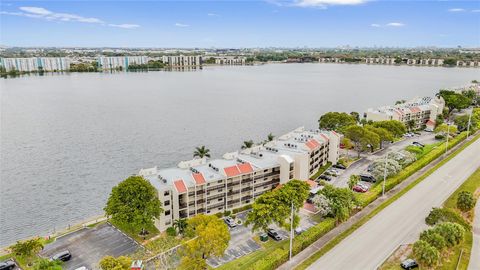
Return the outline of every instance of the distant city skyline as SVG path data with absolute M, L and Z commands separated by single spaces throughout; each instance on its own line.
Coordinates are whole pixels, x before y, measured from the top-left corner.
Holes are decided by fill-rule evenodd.
M 314 48 L 343 46 L 360 47 L 416 47 L 425 46 L 448 47 L 480 47 L 480 1 L 378 1 L 356 0 L 298 0 L 286 1 L 268 0 L 262 1 L 228 2 L 204 1 L 199 2 L 121 1 L 75 1 L 71 2 L 49 1 L 3 1 L 0 5 L 0 42 L 1 46 L 42 47 L 94 47 L 211 48 L 294 47 L 307 47 Z

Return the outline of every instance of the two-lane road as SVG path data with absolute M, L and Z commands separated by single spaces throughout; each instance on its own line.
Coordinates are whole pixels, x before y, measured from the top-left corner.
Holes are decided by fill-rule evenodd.
M 439 207 L 480 165 L 480 139 L 472 144 L 425 179 L 415 187 L 379 213 L 309 267 L 308 269 L 351 270 L 367 270 L 376 268 L 401 244 L 413 242 L 418 238 L 420 232 L 426 227 L 424 220 L 432 207 Z

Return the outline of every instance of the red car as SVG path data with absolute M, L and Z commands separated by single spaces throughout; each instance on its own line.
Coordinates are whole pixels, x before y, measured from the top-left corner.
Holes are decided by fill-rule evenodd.
M 361 185 L 355 185 L 352 189 L 353 191 L 363 193 L 367 192 L 368 190 L 367 188 Z

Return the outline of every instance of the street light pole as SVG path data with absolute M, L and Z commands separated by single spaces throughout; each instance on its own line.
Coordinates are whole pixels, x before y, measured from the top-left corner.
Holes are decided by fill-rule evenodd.
M 448 123 L 447 130 L 446 138 L 445 151 L 444 156 L 446 156 L 448 149 L 449 132 L 450 127 L 450 123 Z
M 471 119 L 473 111 L 473 107 L 470 112 L 468 121 L 467 130 L 467 140 L 469 136 L 469 132 L 471 123 Z
M 292 256 L 293 237 L 293 221 L 294 211 L 293 200 L 291 203 L 291 217 L 290 224 L 291 222 L 290 235 L 290 246 L 289 257 L 289 261 L 291 260 Z
M 382 197 L 386 196 L 385 195 L 385 185 L 387 173 L 387 161 L 389 152 L 387 152 L 385 156 L 384 171 L 384 176 L 382 188 Z

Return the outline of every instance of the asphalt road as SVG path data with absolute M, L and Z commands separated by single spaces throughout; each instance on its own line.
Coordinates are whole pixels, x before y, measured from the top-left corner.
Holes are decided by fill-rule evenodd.
M 427 227 L 424 221 L 432 207 L 439 207 L 480 165 L 480 140 L 477 140 L 455 157 L 449 161 L 415 187 L 379 213 L 349 236 L 309 267 L 308 269 L 353 270 L 362 270 L 375 269 L 401 244 L 414 242 L 418 237 L 420 232 Z
M 471 255 L 468 267 L 468 270 L 476 270 L 480 269 L 480 201 L 477 200 L 477 202 L 475 208 L 475 212 L 473 228 L 473 244 L 471 252 Z

